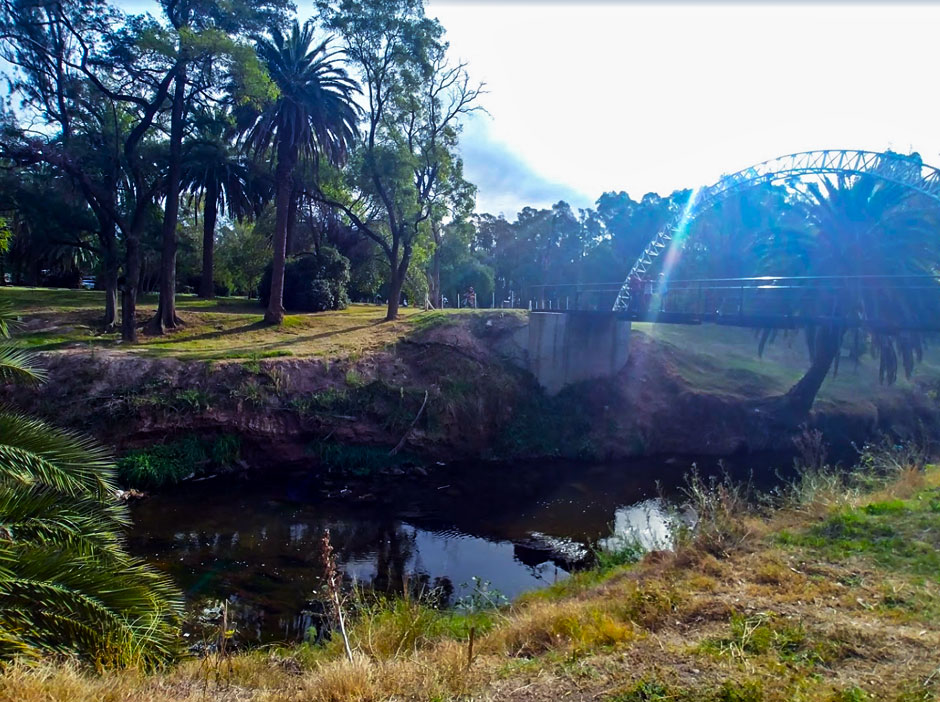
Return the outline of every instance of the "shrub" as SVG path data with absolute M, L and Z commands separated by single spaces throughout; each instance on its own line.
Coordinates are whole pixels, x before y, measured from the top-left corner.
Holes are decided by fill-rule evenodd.
M 350 276 L 348 260 L 333 248 L 321 247 L 319 254 L 306 254 L 288 259 L 285 268 L 284 293 L 283 304 L 286 310 L 306 312 L 314 312 L 328 310 L 344 309 L 348 303 L 347 288 Z M 259 286 L 259 296 L 262 306 L 267 306 L 270 296 L 272 265 L 267 265 Z

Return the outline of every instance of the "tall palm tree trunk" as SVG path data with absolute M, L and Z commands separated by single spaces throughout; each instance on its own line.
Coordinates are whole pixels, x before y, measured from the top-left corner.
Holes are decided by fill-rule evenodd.
M 825 378 L 828 374 L 838 353 L 840 353 L 844 329 L 827 325 L 818 327 L 815 332 L 811 365 L 806 373 L 786 394 L 783 399 L 785 406 L 795 414 L 804 415 L 809 412 Z
M 289 203 L 286 230 L 286 255 L 291 255 L 295 252 L 296 246 L 295 238 L 297 216 L 299 200 L 299 193 L 292 189 Z
M 217 183 L 212 181 L 207 185 L 205 197 L 203 236 L 202 271 L 199 294 L 200 297 L 208 299 L 214 297 L 214 239 L 217 217 L 219 196 Z
M 264 316 L 265 323 L 280 324 L 284 317 L 283 299 L 287 233 L 292 186 L 291 177 L 293 165 L 296 160 L 296 150 L 282 141 L 278 149 L 278 161 L 275 174 L 276 188 L 276 196 L 275 201 L 276 211 L 273 264 L 269 303 Z

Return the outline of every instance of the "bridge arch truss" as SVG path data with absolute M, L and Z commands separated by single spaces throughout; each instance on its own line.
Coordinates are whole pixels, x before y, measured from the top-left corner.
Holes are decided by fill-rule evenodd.
M 614 302 L 613 312 L 627 311 L 630 304 L 630 281 L 635 276 L 641 276 L 648 272 L 659 255 L 666 250 L 678 231 L 688 227 L 700 215 L 718 203 L 745 190 L 765 184 L 813 175 L 871 176 L 886 182 L 905 187 L 940 203 L 940 170 L 925 164 L 916 156 L 885 152 L 857 150 L 817 150 L 791 154 L 762 162 L 722 178 L 713 185 L 693 191 L 690 203 L 665 225 L 647 245 L 629 272 Z

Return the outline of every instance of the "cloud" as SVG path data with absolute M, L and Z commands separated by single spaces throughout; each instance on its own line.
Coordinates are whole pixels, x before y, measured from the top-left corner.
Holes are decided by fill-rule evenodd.
M 552 181 L 538 174 L 517 154 L 507 145 L 496 138 L 490 128 L 490 117 L 476 113 L 465 122 L 460 141 L 465 178 L 477 186 L 477 211 L 503 215 L 512 220 L 517 212 L 527 206 L 541 208 L 550 206 L 561 200 L 568 202 L 574 209 L 591 207 L 594 199 L 568 185 Z

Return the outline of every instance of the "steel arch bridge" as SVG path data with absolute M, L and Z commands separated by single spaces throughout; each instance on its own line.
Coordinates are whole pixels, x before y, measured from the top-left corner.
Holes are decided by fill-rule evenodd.
M 646 247 L 629 272 L 614 302 L 613 312 L 624 312 L 629 309 L 631 295 L 630 280 L 647 273 L 655 260 L 666 249 L 677 233 L 688 227 L 697 217 L 719 202 L 743 191 L 761 185 L 809 175 L 828 175 L 869 176 L 904 187 L 940 202 L 940 169 L 924 164 L 918 156 L 858 150 L 818 150 L 791 154 L 762 162 L 722 178 L 711 186 L 694 191 L 688 205 L 660 230 Z

